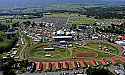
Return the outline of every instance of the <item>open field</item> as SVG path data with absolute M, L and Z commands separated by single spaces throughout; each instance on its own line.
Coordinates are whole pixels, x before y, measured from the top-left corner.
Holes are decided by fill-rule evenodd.
M 87 54 L 88 57 L 85 57 L 83 54 L 83 59 L 84 57 L 87 61 L 89 57 L 89 59 L 95 59 L 108 58 L 110 55 L 106 53 L 98 51 L 99 50 L 95 50 L 90 48 L 81 47 L 83 48 L 78 48 L 73 50 L 74 54 L 73 55 L 75 56 L 82 53 Z
M 55 61 L 66 60 L 74 58 L 80 59 L 82 58 L 86 60 L 98 59 L 99 60 L 103 58 L 110 59 L 111 57 L 116 55 L 117 57 L 120 53 L 119 50 L 115 47 L 111 45 L 104 43 L 102 43 L 102 47 L 106 47 L 105 46 L 109 48 L 111 48 L 112 52 L 112 53 L 105 51 L 101 50 L 100 51 L 98 46 L 101 45 L 96 43 L 91 42 L 89 43 L 85 46 L 79 47 L 74 47 L 65 49 L 61 48 L 55 48 L 55 50 L 53 51 L 47 51 L 43 50 L 41 46 L 39 45 L 37 45 L 34 49 L 30 51 L 30 56 L 31 60 L 32 58 L 36 60 L 51 61 Z M 46 54 L 48 54 L 51 56 L 46 56 Z
M 88 43 L 87 45 L 88 47 L 96 49 L 96 50 L 100 50 L 101 49 L 101 51 L 105 51 L 105 49 L 108 49 L 107 53 L 108 52 L 109 52 L 113 54 L 120 55 L 120 50 L 118 50 L 118 48 L 114 46 L 110 45 L 112 44 L 106 43 L 104 43 L 100 42 L 102 43 L 98 43 L 92 42 L 94 43 Z M 100 48 L 100 49 L 99 49 L 99 48 Z
M 48 51 L 48 52 L 41 50 L 32 50 L 32 52 L 31 56 L 36 57 L 34 58 L 38 58 L 44 60 L 51 60 L 49 61 L 54 60 L 61 60 L 72 57 L 70 56 L 70 52 L 68 50 L 62 49 L 58 49 L 58 48 L 54 51 Z M 49 57 L 45 56 L 46 54 L 50 54 L 52 56 Z
M 13 41 L 11 40 L 3 40 L 5 41 L 0 41 L 0 49 L 2 47 L 6 47 L 11 46 L 11 45 Z
M 75 14 L 63 13 L 51 13 L 51 14 L 46 16 L 46 17 L 51 18 L 56 18 L 55 21 L 57 19 L 58 20 L 62 18 L 62 19 L 66 18 L 64 19 L 68 20 L 68 24 L 70 25 L 75 24 L 78 26 L 79 25 L 85 24 L 86 25 L 94 25 L 96 23 L 96 19 L 89 18 L 83 15 L 77 14 L 73 13 Z M 60 22 L 60 21 L 59 20 L 59 22 Z M 65 22 L 66 22 L 66 21 L 65 20 Z
M 70 23 L 78 25 L 86 24 L 87 25 L 92 25 L 96 23 L 96 20 L 94 19 L 83 17 L 82 18 L 76 19 L 71 20 Z
M 69 4 L 71 3 L 64 4 L 60 3 L 62 4 L 51 4 L 46 8 L 49 9 L 58 9 L 71 10 L 78 10 L 76 9 L 83 7 L 81 5 L 77 4 Z
M 46 17 L 55 17 L 56 18 L 63 17 L 61 18 L 65 17 L 66 18 L 67 16 L 67 19 L 70 15 L 70 18 L 74 17 L 72 18 L 77 17 L 81 17 L 79 15 L 81 14 L 75 13 L 70 14 L 72 13 L 50 13 L 50 15 L 46 15 Z

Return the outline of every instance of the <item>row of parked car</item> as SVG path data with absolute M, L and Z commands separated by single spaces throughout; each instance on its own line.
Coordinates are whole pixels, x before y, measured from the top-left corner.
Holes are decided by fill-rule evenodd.
M 20 57 L 16 57 L 17 52 L 17 48 L 11 48 L 13 49 L 9 52 L 7 52 L 6 56 L 3 57 L 3 59 L 8 58 L 6 57 L 17 58 L 18 59 Z

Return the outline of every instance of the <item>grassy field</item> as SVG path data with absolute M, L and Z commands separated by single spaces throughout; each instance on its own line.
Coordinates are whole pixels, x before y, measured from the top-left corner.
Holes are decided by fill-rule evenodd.
M 70 23 L 78 25 L 86 24 L 87 25 L 92 25 L 96 23 L 96 20 L 94 19 L 83 17 L 75 20 L 71 20 L 71 22 Z
M 31 55 L 32 57 L 39 58 L 43 60 L 46 60 L 44 59 L 49 60 L 63 60 L 67 58 L 68 58 L 72 57 L 70 56 L 70 52 L 68 50 L 56 48 L 55 51 L 49 51 L 39 50 L 35 49 L 37 50 L 32 50 Z M 47 54 L 51 54 L 51 57 L 46 57 L 45 55 Z
M 75 24 L 78 26 L 79 25 L 85 24 L 88 25 L 94 25 L 96 22 L 96 20 L 92 18 L 89 18 L 83 15 L 81 15 L 77 13 L 69 13 L 71 14 L 67 13 L 52 13 L 49 15 L 46 16 L 49 17 L 58 17 L 56 18 L 60 17 L 64 17 L 68 19 L 69 16 L 69 21 L 68 22 L 70 25 Z
M 62 9 L 69 10 L 73 10 L 83 7 L 81 5 L 77 4 L 68 4 L 70 3 L 65 4 L 61 3 L 62 4 L 51 4 L 46 8 L 49 9 Z
M 88 43 L 87 46 L 91 48 L 93 48 L 99 50 L 99 46 L 103 48 L 105 47 L 109 49 L 110 49 L 111 53 L 118 55 L 120 55 L 120 50 L 119 50 L 114 46 L 110 45 L 112 44 L 104 43 Z
M 106 43 L 102 43 L 102 45 L 100 46 L 110 48 L 112 50 L 112 54 L 109 53 L 101 50 L 99 48 L 100 44 L 98 43 L 89 42 L 86 46 L 80 47 L 75 46 L 71 48 L 65 49 L 60 48 L 56 48 L 55 51 L 45 51 L 41 48 L 40 44 L 36 46 L 38 46 L 39 47 L 33 46 L 35 47 L 32 51 L 31 49 L 30 56 L 33 58 L 38 58 L 40 60 L 56 61 L 61 60 L 65 60 L 70 58 L 77 57 L 78 59 L 80 54 L 84 56 L 82 57 L 86 59 L 86 60 L 97 59 L 101 59 L 103 58 L 110 59 L 111 56 L 114 56 L 114 54 L 117 55 L 119 55 L 120 51 L 119 53 L 119 50 L 115 47 Z M 51 56 L 49 57 L 45 56 L 46 54 L 50 54 Z M 78 57 L 77 56 L 78 54 Z
M 80 14 L 77 14 L 73 13 L 75 14 L 71 13 L 73 14 L 65 13 L 52 13 L 49 15 L 46 16 L 49 17 L 69 17 L 69 15 L 72 16 L 78 16 Z
M 3 40 L 5 41 L 1 41 L 0 44 L 0 48 L 7 48 L 11 46 L 12 46 L 12 42 L 14 41 L 11 40 Z
M 98 50 L 91 49 L 82 47 L 81 49 L 80 47 L 80 51 L 83 51 L 81 52 L 85 51 L 92 52 L 96 52 L 98 55 L 97 59 L 98 58 L 104 58 L 109 57 L 109 54 L 103 52 L 99 52 Z

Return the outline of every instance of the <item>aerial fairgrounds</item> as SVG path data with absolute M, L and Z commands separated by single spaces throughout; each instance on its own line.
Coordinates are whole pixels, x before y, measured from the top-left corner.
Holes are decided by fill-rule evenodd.
M 68 14 L 52 14 L 54 15 L 49 15 L 45 17 L 41 21 L 41 19 L 34 20 L 30 25 L 26 27 L 25 24 L 21 25 L 20 30 L 22 33 L 20 34 L 23 34 L 22 38 L 23 38 L 25 46 L 24 47 L 19 53 L 20 60 L 21 59 L 28 59 L 33 64 L 29 66 L 32 67 L 30 66 L 34 67 L 35 66 L 37 71 L 49 71 L 66 70 L 81 69 L 91 67 L 96 67 L 101 65 L 106 66 L 111 64 L 124 63 L 125 63 L 124 50 L 122 45 L 117 41 L 123 41 L 122 36 L 120 38 L 116 38 L 117 36 L 118 35 L 103 33 L 96 33 L 94 30 L 94 26 L 91 25 L 95 23 L 94 22 L 92 19 L 89 19 L 84 16 L 86 18 L 81 19 L 81 15 L 83 17 L 82 15 L 74 14 L 66 15 Z M 80 26 L 78 26 L 75 28 L 71 28 L 71 25 L 69 25 L 73 22 L 76 24 L 81 22 Z M 106 40 L 112 39 L 115 37 L 115 42 L 109 42 Z M 74 18 L 79 20 L 78 22 L 74 22 Z M 90 25 L 88 25 L 89 23 L 90 21 Z M 64 27 L 59 27 L 62 26 Z M 85 26 L 84 24 L 85 22 Z

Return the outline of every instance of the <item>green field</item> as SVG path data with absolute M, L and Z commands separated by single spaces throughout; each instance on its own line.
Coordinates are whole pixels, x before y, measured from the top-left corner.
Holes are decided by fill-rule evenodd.
M 105 46 L 112 49 L 112 54 L 110 54 L 107 52 L 99 50 L 99 47 L 97 47 L 101 44 L 90 42 L 85 46 L 81 47 L 74 46 L 73 48 L 64 49 L 62 48 L 55 48 L 55 51 L 44 51 L 41 47 L 40 49 L 40 45 L 43 45 L 41 44 L 36 45 L 38 46 L 34 46 L 35 48 L 30 51 L 30 57 L 33 58 L 37 59 L 38 57 L 38 60 L 45 60 L 49 61 L 47 60 L 51 61 L 55 61 L 68 59 L 74 57 L 76 54 L 81 53 L 87 52 L 89 54 L 90 52 L 90 56 L 92 52 L 97 53 L 98 56 L 96 58 L 91 56 L 91 57 L 88 58 L 90 59 L 86 58 L 86 60 L 93 59 L 93 58 L 98 59 L 107 58 L 108 59 L 109 57 L 109 60 L 111 56 L 115 54 L 115 55 L 119 55 L 120 54 L 119 50 L 115 47 L 111 45 L 104 43 L 102 43 L 102 46 L 105 47 Z M 52 55 L 48 57 L 44 55 L 48 54 Z
M 110 45 L 112 44 L 106 43 L 88 43 L 87 46 L 94 49 L 99 50 L 99 46 L 103 48 L 105 47 L 111 50 L 110 51 L 110 52 L 117 55 L 120 55 L 120 51 L 117 47 Z
M 69 13 L 52 13 L 49 15 L 46 16 L 49 17 L 58 17 L 56 18 L 60 17 L 64 17 L 68 19 L 69 17 L 69 19 L 68 23 L 72 25 L 72 24 L 76 24 L 77 26 L 80 25 L 84 24 L 89 25 L 94 25 L 96 23 L 96 19 L 86 17 L 86 16 L 78 14 L 79 13 L 71 13 L 73 14 Z
M 109 57 L 109 54 L 102 52 L 101 52 L 97 50 L 86 48 L 82 47 L 81 49 L 80 47 L 80 51 L 85 51 L 92 52 L 90 51 L 95 52 L 98 54 L 98 58 L 97 56 L 98 59 L 103 58 Z
M 10 48 L 12 45 L 13 41 L 11 40 L 3 40 L 5 41 L 0 41 L 0 48 Z
M 71 13 L 73 14 L 65 13 L 52 13 L 49 15 L 46 16 L 49 17 L 69 17 L 69 15 L 72 16 L 78 16 L 78 14 L 73 13 L 75 14 Z
M 83 17 L 84 18 L 80 18 L 75 20 L 71 20 L 70 23 L 73 24 L 80 25 L 84 24 L 88 25 L 92 25 L 96 23 L 96 20 L 94 19 Z
M 30 55 L 31 59 L 35 59 L 43 61 L 45 60 L 46 61 L 57 61 L 61 60 L 72 59 L 74 57 L 80 58 L 79 57 L 78 55 L 81 53 L 81 56 L 83 52 L 83 56 L 81 57 L 83 57 L 87 60 L 95 59 L 99 60 L 103 58 L 110 59 L 110 57 L 115 56 L 119 56 L 121 52 L 119 51 L 121 50 L 117 49 L 119 48 L 107 42 L 100 42 L 94 41 L 90 41 L 86 43 L 87 44 L 83 46 L 79 46 L 75 44 L 72 45 L 74 46 L 66 49 L 64 48 L 55 48 L 55 50 L 53 51 L 48 51 L 42 50 L 44 49 L 40 46 L 45 45 L 47 45 L 47 43 L 39 43 L 32 46 L 33 47 L 30 51 Z M 100 47 L 101 45 L 102 49 L 104 47 L 106 47 L 111 50 L 109 52 L 107 51 L 101 50 Z M 45 56 L 46 54 L 50 54 L 52 56 Z
M 34 58 L 38 58 L 44 60 L 63 60 L 71 57 L 70 54 L 70 52 L 68 50 L 56 48 L 55 51 L 44 51 L 41 49 L 37 50 L 36 48 L 36 50 L 32 50 L 31 52 L 31 56 Z M 51 54 L 51 57 L 44 56 L 47 54 Z
M 58 9 L 71 10 L 78 10 L 76 9 L 83 7 L 81 5 L 77 4 L 72 4 L 68 3 L 64 4 L 62 3 L 60 4 L 48 4 L 50 5 L 46 8 L 49 9 Z

